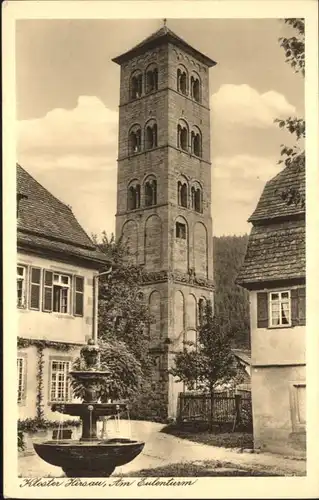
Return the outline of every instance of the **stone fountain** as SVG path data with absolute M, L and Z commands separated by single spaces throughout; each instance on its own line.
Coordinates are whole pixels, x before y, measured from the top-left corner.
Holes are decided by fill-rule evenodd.
M 84 388 L 83 403 L 72 403 L 64 402 L 52 405 L 52 411 L 57 411 L 61 413 L 80 417 L 82 422 L 82 435 L 79 440 L 59 438 L 59 432 L 55 439 L 41 443 L 33 443 L 36 452 L 43 460 L 51 464 L 62 468 L 67 477 L 107 477 L 111 475 L 116 467 L 124 465 L 132 460 L 141 453 L 145 443 L 125 438 L 100 439 L 97 434 L 97 421 L 104 416 L 117 416 L 122 410 L 127 410 L 126 402 L 102 403 L 98 401 L 99 391 L 107 382 L 111 374 L 109 370 L 99 370 L 99 347 L 90 339 L 88 344 L 81 349 L 80 357 L 85 363 L 85 370 L 70 371 L 70 375 L 76 380 L 80 382 Z

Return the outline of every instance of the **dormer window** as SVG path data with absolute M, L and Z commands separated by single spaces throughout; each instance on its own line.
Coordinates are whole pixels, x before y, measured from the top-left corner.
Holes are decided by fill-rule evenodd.
M 141 152 L 141 128 L 137 125 L 131 129 L 131 130 L 129 134 L 129 154 L 135 154 Z
M 141 72 L 137 73 L 133 73 L 135 74 L 131 77 L 131 99 L 136 99 L 141 97 L 142 95 L 143 81 L 143 77 Z
M 145 87 L 145 93 L 149 93 L 157 90 L 158 88 L 158 70 L 156 66 L 152 65 L 147 68 L 146 72 Z
M 178 92 L 183 93 L 181 94 L 187 95 L 187 82 L 188 78 L 186 69 L 184 67 L 182 68 L 178 68 L 177 71 L 177 88 Z

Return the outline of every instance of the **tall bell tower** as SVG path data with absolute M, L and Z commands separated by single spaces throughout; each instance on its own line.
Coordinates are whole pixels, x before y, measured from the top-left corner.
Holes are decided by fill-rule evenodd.
M 192 47 L 169 29 L 165 22 L 163 27 L 127 52 L 112 60 L 121 66 L 120 89 L 117 193 L 116 235 L 126 241 L 131 261 L 144 267 L 144 284 L 143 288 L 144 300 L 148 303 L 153 320 L 150 330 L 150 349 L 154 357 L 154 395 L 163 401 L 168 417 L 176 416 L 178 393 L 184 390 L 182 384 L 176 382 L 168 372 L 174 361 L 174 355 L 183 348 L 185 340 L 196 340 L 196 333 L 206 300 L 213 300 L 213 265 L 212 242 L 209 84 L 209 69 L 215 62 Z

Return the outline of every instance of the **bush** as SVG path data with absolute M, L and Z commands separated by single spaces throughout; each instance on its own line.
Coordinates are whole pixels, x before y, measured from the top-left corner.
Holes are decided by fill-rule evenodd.
M 139 393 L 135 397 L 130 403 L 130 418 L 136 420 L 143 420 L 152 421 L 160 423 L 167 423 L 167 403 L 165 400 L 164 395 L 159 392 L 157 388 L 153 389 L 150 382 L 144 382 Z
M 18 437 L 20 433 L 24 433 L 26 432 L 31 433 L 35 433 L 40 430 L 51 429 L 61 426 L 61 420 L 56 420 L 54 421 L 45 419 L 41 419 L 37 418 L 27 418 L 23 420 L 19 419 L 17 424 L 18 430 Z M 72 419 L 63 421 L 63 426 L 76 427 L 81 425 L 81 420 L 70 420 Z

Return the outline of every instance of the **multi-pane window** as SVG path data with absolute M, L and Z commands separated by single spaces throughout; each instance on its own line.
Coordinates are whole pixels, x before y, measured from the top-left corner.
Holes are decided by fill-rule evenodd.
M 69 377 L 70 361 L 51 360 L 51 370 L 50 393 L 50 401 L 66 401 L 70 400 L 71 396 L 71 389 Z
M 53 276 L 53 311 L 65 314 L 69 312 L 70 290 L 70 276 L 58 274 L 55 273 Z
M 70 276 L 62 274 L 54 273 L 50 271 L 44 270 L 44 281 L 43 304 L 43 310 L 49 312 L 50 311 L 58 312 L 64 314 L 70 313 Z
M 19 403 L 23 400 L 24 394 L 24 358 L 18 357 L 17 360 L 17 370 L 18 390 L 17 399 Z
M 27 267 L 18 265 L 17 268 L 17 306 L 20 307 L 25 307 L 26 303 L 26 268 Z
M 280 291 L 276 292 L 270 292 L 270 326 L 289 326 L 291 323 L 291 310 L 290 291 Z

